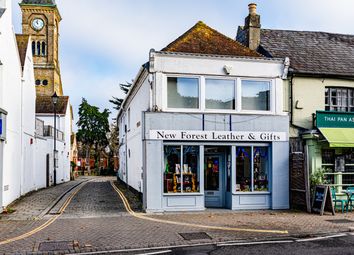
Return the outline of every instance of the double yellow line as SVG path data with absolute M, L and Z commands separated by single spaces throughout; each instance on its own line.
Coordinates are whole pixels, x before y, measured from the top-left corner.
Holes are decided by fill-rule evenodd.
M 7 239 L 3 241 L 0 241 L 0 245 L 4 245 L 27 238 L 35 234 L 51 225 L 54 222 L 62 215 L 65 210 L 72 200 L 73 198 L 86 183 L 85 183 L 81 185 L 71 194 L 60 208 L 58 214 L 54 216 L 43 224 L 36 228 L 26 233 L 19 236 Z
M 111 181 L 111 184 L 114 190 L 116 191 L 123 202 L 126 209 L 128 213 L 137 218 L 150 221 L 161 223 L 176 225 L 193 227 L 206 229 L 217 230 L 227 231 L 244 232 L 263 233 L 284 234 L 288 234 L 288 230 L 270 230 L 258 229 L 236 228 L 226 227 L 212 226 L 204 225 L 189 223 L 177 222 L 166 220 L 157 219 L 148 217 L 140 213 L 135 213 L 131 208 L 129 203 L 127 199 L 121 191 L 114 185 L 113 181 Z

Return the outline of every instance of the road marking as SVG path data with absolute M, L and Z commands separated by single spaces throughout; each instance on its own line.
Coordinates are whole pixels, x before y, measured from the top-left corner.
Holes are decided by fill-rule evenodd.
M 260 233 L 269 233 L 284 234 L 288 234 L 287 230 L 284 231 L 280 230 L 272 230 L 256 229 L 238 228 L 224 227 L 214 226 L 202 225 L 190 223 L 174 222 L 175 221 L 164 220 L 152 218 L 146 216 L 141 213 L 135 213 L 131 208 L 129 203 L 127 199 L 121 191 L 114 185 L 113 181 L 110 182 L 113 188 L 118 194 L 119 196 L 122 200 L 125 207 L 128 213 L 137 218 L 150 221 L 175 225 L 186 226 L 215 230 L 232 231 Z
M 173 251 L 171 250 L 165 250 L 163 251 L 154 252 L 146 253 L 136 254 L 139 255 L 150 255 L 161 254 L 165 254 L 170 253 Z
M 82 184 L 84 185 L 79 185 L 76 189 L 67 199 L 62 206 L 59 211 L 59 214 L 54 216 L 43 224 L 36 228 L 30 231 L 19 236 L 7 239 L 3 241 L 0 241 L 0 246 L 24 239 L 29 237 L 48 227 L 49 226 L 59 218 L 63 213 L 72 200 L 75 195 L 80 191 L 83 186 L 87 184 L 87 182 L 86 182 Z
M 333 238 L 348 236 L 346 233 L 342 233 L 344 234 L 338 234 L 329 236 L 317 237 L 313 238 L 301 239 L 296 240 L 296 242 L 307 242 L 321 240 Z
M 279 240 L 277 241 L 266 241 L 252 242 L 248 242 L 240 243 L 242 242 L 236 243 L 238 242 L 231 243 L 227 243 L 217 244 L 218 247 L 229 246 L 237 246 L 252 245 L 256 245 L 271 244 L 288 243 L 292 243 L 295 241 L 291 240 Z

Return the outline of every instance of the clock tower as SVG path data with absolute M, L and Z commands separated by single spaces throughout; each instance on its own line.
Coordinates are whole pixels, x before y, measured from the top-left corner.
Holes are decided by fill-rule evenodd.
M 51 96 L 56 92 L 58 96 L 62 96 L 63 93 L 58 55 L 59 37 L 59 25 L 61 18 L 55 0 L 23 0 L 20 4 L 22 15 L 22 34 L 26 35 L 30 35 L 32 40 L 31 44 L 33 56 L 35 77 L 36 89 L 37 95 L 42 95 Z

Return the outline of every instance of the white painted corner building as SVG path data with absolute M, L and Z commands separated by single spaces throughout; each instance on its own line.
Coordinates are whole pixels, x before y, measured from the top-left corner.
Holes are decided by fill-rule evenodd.
M 151 50 L 149 62 L 142 66 L 118 114 L 120 167 L 117 177 L 142 194 L 144 209 L 148 212 L 203 210 L 210 207 L 226 208 L 231 210 L 254 209 L 289 209 L 289 117 L 284 104 L 288 59 L 266 58 L 199 22 L 178 39 L 161 51 Z M 226 47 L 206 47 L 214 40 Z M 193 49 L 194 52 L 182 52 L 186 49 Z M 202 45 L 199 49 L 195 49 L 194 45 Z M 234 49 L 224 53 L 223 49 Z M 204 29 L 207 33 L 197 34 Z M 213 35 L 205 39 L 205 34 Z
M 45 132 L 52 123 L 48 116 L 36 115 L 36 92 L 30 36 L 22 35 L 15 35 L 12 22 L 11 0 L 0 0 L 0 212 L 7 206 L 22 195 L 34 190 L 52 185 L 51 178 L 53 170 L 53 133 Z M 63 139 L 58 139 L 59 160 L 58 177 L 58 183 L 70 180 L 70 164 L 69 160 L 70 142 L 71 123 L 70 116 L 69 101 L 67 101 L 66 115 L 58 116 L 59 129 Z

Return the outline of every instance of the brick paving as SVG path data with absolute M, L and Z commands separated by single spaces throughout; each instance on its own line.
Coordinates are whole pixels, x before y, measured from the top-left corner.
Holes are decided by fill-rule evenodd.
M 322 216 L 290 211 L 260 211 L 238 212 L 223 210 L 208 210 L 204 212 L 168 213 L 157 215 L 145 215 L 152 218 L 204 225 L 256 229 L 265 229 L 288 230 L 290 234 L 259 233 L 236 231 L 214 230 L 197 227 L 167 224 L 136 218 L 125 212 L 122 202 L 107 181 L 114 179 L 103 178 L 96 181 L 88 182 L 74 198 L 62 216 L 50 226 L 30 237 L 7 245 L 0 245 L 0 254 L 12 254 L 16 253 L 23 254 L 47 254 L 39 252 L 40 243 L 51 241 L 64 241 L 72 244 L 66 250 L 56 251 L 56 254 L 136 248 L 141 248 L 200 243 L 272 238 L 287 238 L 291 236 L 308 236 L 320 234 L 348 231 L 349 227 L 354 227 L 353 222 L 344 224 L 335 224 L 326 220 L 341 219 L 354 220 L 354 213 L 343 214 L 339 213 L 335 216 L 327 215 Z M 209 240 L 186 241 L 178 233 L 205 232 L 213 239 Z M 0 221 L 0 241 L 4 239 L 4 230 L 11 224 L 20 224 L 16 227 L 24 231 L 20 221 Z

